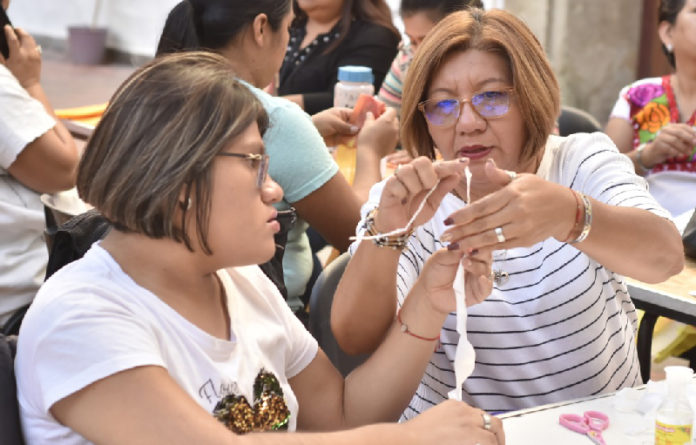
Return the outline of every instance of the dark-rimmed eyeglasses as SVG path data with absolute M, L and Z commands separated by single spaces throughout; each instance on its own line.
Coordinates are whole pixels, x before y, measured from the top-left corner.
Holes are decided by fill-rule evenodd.
M 510 87 L 496 91 L 486 91 L 475 94 L 469 99 L 448 98 L 446 99 L 430 99 L 419 103 L 417 107 L 423 114 L 428 122 L 434 126 L 450 126 L 455 125 L 459 117 L 464 104 L 470 103 L 473 109 L 483 118 L 488 119 L 504 116 L 509 111 L 511 95 L 513 94 L 514 89 Z
M 252 168 L 258 168 L 257 182 L 257 186 L 260 190 L 268 177 L 269 156 L 266 154 L 258 154 L 250 153 L 246 154 L 223 152 L 221 152 L 216 155 L 240 158 L 248 160 L 251 164 Z

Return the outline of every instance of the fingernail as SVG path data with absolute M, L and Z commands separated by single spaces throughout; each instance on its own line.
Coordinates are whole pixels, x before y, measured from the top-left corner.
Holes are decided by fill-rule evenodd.
M 467 163 L 469 162 L 469 158 L 465 157 L 461 157 L 463 158 L 458 158 L 458 161 L 461 163 Z
M 468 251 L 468 255 L 471 256 L 477 255 L 479 252 L 479 250 L 477 249 L 469 249 Z
M 451 251 L 460 249 L 459 248 L 459 243 L 455 242 L 454 243 L 450 243 L 447 247 L 447 249 Z
M 401 202 L 402 205 L 406 205 L 408 201 L 408 199 L 407 198 L 403 198 L 401 201 Z
M 494 165 L 494 161 L 490 158 L 486 160 L 486 163 L 490 165 Z
M 451 233 L 443 233 L 445 234 L 441 235 L 440 240 L 444 242 L 448 242 L 452 240 L 453 238 L 453 237 Z
M 350 132 L 353 133 L 355 133 L 359 131 L 359 127 L 354 125 L 353 124 L 350 128 Z
M 450 216 L 443 221 L 443 224 L 447 226 L 452 225 L 454 221 L 453 220 Z

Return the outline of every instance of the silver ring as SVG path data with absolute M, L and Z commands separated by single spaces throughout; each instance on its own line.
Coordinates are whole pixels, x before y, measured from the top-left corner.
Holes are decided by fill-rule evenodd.
M 36 47 L 36 51 L 41 55 L 42 53 L 42 49 L 41 45 L 37 45 Z
M 502 230 L 502 227 L 497 227 L 494 229 L 498 242 L 500 243 L 504 243 L 506 240 Z
M 492 426 L 491 423 L 491 416 L 487 413 L 482 411 L 481 415 L 483 420 L 483 428 L 488 431 L 490 431 Z
M 514 171 L 505 170 L 506 174 L 510 177 L 511 182 L 514 181 L 517 177 L 517 173 Z

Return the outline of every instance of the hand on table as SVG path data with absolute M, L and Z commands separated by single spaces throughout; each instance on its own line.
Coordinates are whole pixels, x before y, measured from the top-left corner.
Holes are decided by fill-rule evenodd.
M 549 237 L 564 241 L 575 224 L 577 204 L 574 195 L 568 188 L 545 180 L 533 174 L 519 174 L 514 180 L 507 171 L 498 168 L 493 161 L 489 160 L 484 169 L 489 181 L 500 186 L 498 190 L 455 212 L 446 220 L 446 224 L 452 226 L 440 237 L 444 241 L 455 242 L 466 252 L 476 248 L 479 255 L 506 248 L 530 246 Z M 504 240 L 499 239 L 495 228 L 499 228 Z
M 498 418 L 491 416 L 490 430 L 486 430 L 483 423 L 482 410 L 470 406 L 463 402 L 448 400 L 433 407 L 402 425 L 412 433 L 416 443 L 429 443 L 441 445 L 505 445 L 505 438 L 502 423 Z
M 41 63 L 41 52 L 39 47 L 31 36 L 27 32 L 20 28 L 13 29 L 10 25 L 6 25 L 3 30 L 7 39 L 9 50 L 9 56 L 6 60 L 0 54 L 0 60 L 18 80 L 22 87 L 26 89 L 40 83 Z
M 692 154 L 696 145 L 696 129 L 689 125 L 684 123 L 671 123 L 660 129 L 654 140 L 646 145 L 641 154 L 641 163 L 647 167 L 651 168 L 668 160 L 675 157 L 684 156 Z

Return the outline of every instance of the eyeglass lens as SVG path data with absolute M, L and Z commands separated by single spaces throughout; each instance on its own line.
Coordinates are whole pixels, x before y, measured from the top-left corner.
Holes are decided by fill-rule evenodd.
M 476 94 L 472 97 L 470 102 L 474 109 L 483 117 L 498 117 L 507 113 L 509 109 L 509 93 L 505 91 L 493 91 Z M 445 125 L 454 123 L 459 116 L 464 101 L 457 99 L 446 99 L 438 101 L 426 101 L 424 104 L 424 113 L 429 122 L 434 125 Z
M 266 180 L 268 174 L 269 160 L 269 156 L 266 154 L 264 154 L 259 162 L 260 162 L 259 167 L 257 181 L 257 185 L 259 189 L 262 188 Z

